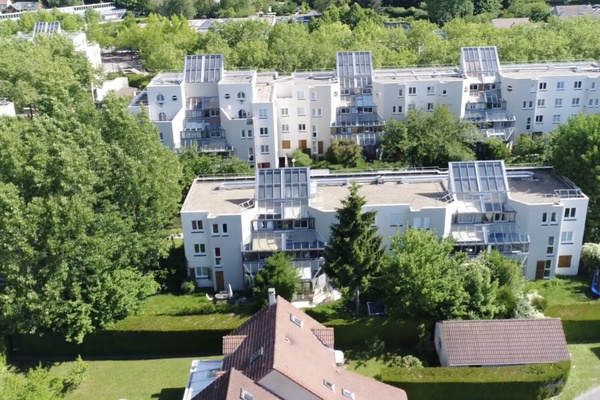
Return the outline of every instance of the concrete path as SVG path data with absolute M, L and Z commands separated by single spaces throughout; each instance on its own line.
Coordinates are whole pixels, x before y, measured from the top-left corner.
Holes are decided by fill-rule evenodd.
M 575 398 L 575 400 L 596 400 L 600 399 L 600 386 L 597 386 L 582 394 Z

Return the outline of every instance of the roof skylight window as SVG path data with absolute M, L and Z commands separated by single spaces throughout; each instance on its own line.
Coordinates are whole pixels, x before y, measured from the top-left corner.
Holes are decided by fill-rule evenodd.
M 290 314 L 290 319 L 293 323 L 302 328 L 303 324 L 302 320 L 295 316 L 296 315 Z

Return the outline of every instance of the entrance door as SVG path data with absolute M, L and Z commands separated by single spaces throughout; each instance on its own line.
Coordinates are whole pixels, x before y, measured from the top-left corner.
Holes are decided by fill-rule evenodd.
M 216 271 L 215 273 L 216 285 L 216 289 L 217 291 L 221 291 L 225 290 L 224 281 L 224 275 L 223 271 Z
M 540 261 L 537 261 L 536 266 L 536 270 L 535 279 L 537 280 L 542 279 L 544 278 L 544 274 L 545 262 L 544 260 Z

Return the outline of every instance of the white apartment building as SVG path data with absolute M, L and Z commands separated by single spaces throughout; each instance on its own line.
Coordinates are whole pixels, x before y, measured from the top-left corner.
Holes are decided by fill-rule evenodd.
M 458 117 L 476 124 L 484 137 L 496 137 L 511 143 L 521 134 L 534 135 L 551 131 L 577 113 L 592 114 L 600 112 L 600 67 L 594 62 L 543 64 L 500 65 L 496 47 L 473 47 L 461 49 L 461 66 L 406 69 L 374 69 L 370 51 L 338 52 L 336 71 L 295 72 L 290 76 L 280 76 L 277 72 L 228 71 L 223 68 L 223 55 L 187 55 L 183 73 L 161 73 L 131 102 L 130 111 L 139 112 L 141 106 L 146 106 L 151 120 L 158 126 L 163 144 L 173 148 L 197 144 L 202 151 L 236 155 L 257 168 L 289 167 L 292 152 L 298 148 L 307 149 L 312 155 L 323 156 L 333 139 L 349 138 L 362 145 L 368 158 L 375 158 L 378 141 L 387 120 L 403 120 L 411 109 L 430 111 L 444 104 Z
M 224 290 L 229 284 L 236 291 L 250 284 L 267 257 L 278 251 L 283 251 L 291 255 L 303 282 L 312 287 L 318 286 L 322 274 L 323 252 L 342 199 L 347 196 L 349 183 L 354 180 L 362 186 L 359 194 L 367 199 L 363 210 L 377 210 L 375 225 L 386 240 L 410 227 L 434 230 L 440 237 L 452 237 L 456 243 L 456 249 L 474 256 L 482 252 L 495 250 L 522 262 L 526 279 L 546 279 L 558 275 L 573 275 L 577 273 L 588 204 L 588 198 L 571 182 L 554 174 L 551 168 L 522 169 L 505 167 L 503 161 L 451 162 L 448 171 L 438 170 L 344 174 L 331 174 L 326 170 L 312 170 L 305 168 L 258 169 L 255 177 L 235 178 L 219 180 L 198 178 L 194 181 L 181 210 L 185 250 L 190 276 L 194 278 L 198 286 Z

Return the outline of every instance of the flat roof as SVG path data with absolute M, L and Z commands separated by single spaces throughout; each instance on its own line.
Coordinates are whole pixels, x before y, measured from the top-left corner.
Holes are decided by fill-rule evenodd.
M 437 81 L 452 80 L 461 81 L 466 79 L 463 74 L 457 67 L 453 68 L 447 67 L 441 67 L 437 68 L 424 68 L 402 69 L 394 69 L 384 70 L 386 69 L 374 70 L 372 78 L 374 82 L 380 82 L 384 83 L 395 82 L 408 82 L 434 80 Z
M 565 191 L 565 195 L 569 190 L 574 192 L 578 189 L 562 178 L 556 175 L 551 168 L 546 169 L 538 169 L 525 171 L 532 173 L 532 179 L 519 179 L 511 178 L 510 172 L 508 175 L 509 195 L 511 199 L 528 203 L 554 203 L 560 198 L 556 191 Z M 584 195 L 576 197 L 586 197 Z
M 541 64 L 530 64 L 508 65 L 501 65 L 501 74 L 506 77 L 523 77 L 536 78 L 548 76 L 551 77 L 563 77 L 567 75 L 582 76 L 587 76 L 591 75 L 600 76 L 600 66 L 595 62 L 588 62 L 559 63 Z
M 224 180 L 206 180 L 196 179 L 192 185 L 184 203 L 181 212 L 188 212 L 192 211 L 197 212 L 202 211 L 207 212 L 212 216 L 223 214 L 235 214 L 240 213 L 244 210 L 242 204 L 254 198 L 255 194 L 254 177 L 251 177 L 246 180 L 236 180 L 236 182 L 247 182 L 249 186 L 243 186 L 239 188 L 235 189 L 230 188 L 225 190 L 221 189 Z
M 256 102 L 267 103 L 272 101 L 273 95 L 273 74 L 266 75 L 258 75 L 257 78 L 255 94 L 254 99 Z

